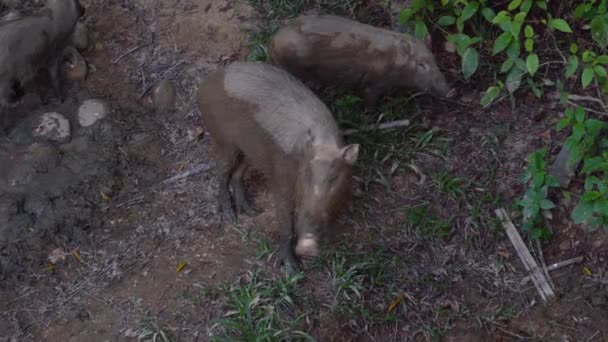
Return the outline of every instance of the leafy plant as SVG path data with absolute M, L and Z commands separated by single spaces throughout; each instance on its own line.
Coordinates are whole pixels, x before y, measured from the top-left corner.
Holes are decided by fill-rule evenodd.
M 527 159 L 527 169 L 522 175 L 522 182 L 528 184 L 528 188 L 524 196 L 520 199 L 519 204 L 523 209 L 523 230 L 529 233 L 532 238 L 536 239 L 547 240 L 550 236 L 550 232 L 543 223 L 543 217 L 550 218 L 551 214 L 550 210 L 554 208 L 555 204 L 549 199 L 549 189 L 553 187 L 558 187 L 559 183 L 547 170 L 546 155 L 547 151 L 543 148 L 530 154 Z

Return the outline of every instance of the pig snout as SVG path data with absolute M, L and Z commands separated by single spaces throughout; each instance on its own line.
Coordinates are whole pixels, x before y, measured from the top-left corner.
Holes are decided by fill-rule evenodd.
M 306 236 L 298 239 L 297 244 L 295 250 L 296 255 L 301 257 L 308 258 L 316 258 L 319 254 L 319 243 L 314 237 L 310 236 Z

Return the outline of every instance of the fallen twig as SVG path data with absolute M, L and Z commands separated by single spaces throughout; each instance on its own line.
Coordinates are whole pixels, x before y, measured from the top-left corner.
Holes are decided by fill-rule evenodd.
M 185 178 L 190 177 L 209 170 L 215 167 L 215 162 L 211 161 L 211 162 L 202 163 L 195 166 L 189 170 L 187 171 L 171 177 L 161 182 L 161 184 L 169 184 Z
M 547 271 L 551 271 L 577 263 L 581 262 L 584 258 L 582 256 L 574 258 L 555 263 L 552 264 L 547 266 Z M 531 276 L 527 276 L 523 278 L 522 279 L 521 281 L 523 286 L 525 284 L 531 279 Z
M 124 53 L 120 56 L 114 61 L 111 63 L 115 65 L 125 57 L 138 50 L 151 44 L 151 43 L 148 42 L 135 47 L 131 49 Z
M 505 230 L 523 264 L 527 271 L 531 273 L 531 278 L 541 297 L 546 302 L 556 296 L 555 295 L 554 291 L 542 270 L 531 254 L 508 215 L 504 208 L 495 209 L 496 216 L 500 219 Z
M 383 130 L 396 128 L 401 127 L 409 126 L 411 121 L 406 119 L 404 120 L 399 120 L 385 123 L 377 125 L 370 125 L 357 129 L 348 129 L 343 131 L 343 135 L 349 135 L 354 134 L 360 132 L 378 130 Z

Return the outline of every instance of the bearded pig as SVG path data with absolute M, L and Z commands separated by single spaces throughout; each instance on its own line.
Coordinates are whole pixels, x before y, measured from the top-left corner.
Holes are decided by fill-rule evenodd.
M 366 106 L 370 110 L 374 110 L 380 97 L 390 91 L 406 88 L 418 89 L 442 97 L 447 96 L 450 88 L 444 76 L 437 66 L 434 56 L 424 42 L 409 35 L 375 27 L 344 18 L 330 15 L 303 15 L 291 21 L 274 35 L 269 44 L 269 62 L 280 66 L 302 80 L 309 81 L 316 81 L 324 85 L 333 85 L 342 86 L 356 90 L 363 96 Z
M 231 202 L 232 196 L 236 209 L 240 212 L 251 215 L 257 211 L 247 202 L 243 187 L 242 177 L 246 168 L 245 159 L 254 167 L 264 173 L 269 181 L 274 200 L 276 219 L 281 232 L 279 256 L 289 271 L 298 268 L 293 245 L 295 239 L 295 254 L 301 257 L 311 258 L 318 255 L 320 238 L 328 229 L 350 198 L 351 170 L 358 157 L 359 144 L 345 145 L 330 110 L 305 85 L 284 70 L 268 64 L 245 62 L 236 62 L 207 76 L 199 88 L 199 103 L 203 121 L 215 143 L 220 165 L 218 201 L 220 209 L 233 222 L 237 218 Z

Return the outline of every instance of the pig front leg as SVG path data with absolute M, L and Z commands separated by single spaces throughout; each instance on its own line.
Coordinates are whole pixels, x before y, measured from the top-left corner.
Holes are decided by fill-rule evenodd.
M 51 100 L 52 104 L 60 104 L 64 102 L 64 99 L 61 88 L 61 84 L 59 76 L 59 67 L 62 59 L 59 55 L 58 57 L 53 57 L 50 62 L 48 70 L 51 84 L 53 92 L 53 96 Z
M 278 253 L 278 261 L 284 265 L 287 274 L 292 274 L 300 271 L 298 260 L 295 256 L 293 250 L 293 244 L 294 232 L 293 221 L 295 205 L 291 195 L 291 188 L 286 184 L 276 184 L 274 191 L 274 197 L 276 214 L 276 218 L 280 231 L 280 237 Z
M 236 214 L 232 204 L 230 192 L 230 182 L 234 171 L 238 168 L 239 152 L 235 147 L 219 142 L 218 143 L 221 158 L 218 177 L 218 206 L 220 211 L 230 223 L 235 224 L 237 220 Z

